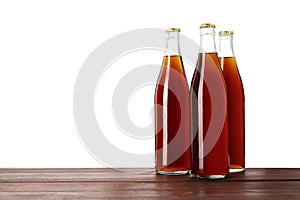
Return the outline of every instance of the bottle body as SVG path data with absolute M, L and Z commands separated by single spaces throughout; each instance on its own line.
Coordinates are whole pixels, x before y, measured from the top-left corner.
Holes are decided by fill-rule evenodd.
M 228 99 L 228 116 L 229 138 L 229 154 L 230 172 L 237 172 L 244 171 L 245 167 L 245 110 L 244 103 L 245 101 L 243 84 L 239 73 L 236 61 L 233 50 L 232 38 L 233 32 L 220 32 L 220 48 L 219 58 L 221 66 L 224 76 L 227 87 Z
M 200 36 L 200 50 L 198 59 L 191 85 L 190 93 L 191 115 L 191 173 L 193 177 L 216 179 L 226 177 L 229 171 L 228 160 L 228 132 L 227 109 L 227 93 L 226 86 L 216 51 L 214 40 L 214 30 L 211 29 L 210 42 Z M 204 42 L 207 47 L 203 47 Z
M 189 172 L 190 166 L 190 123 L 189 125 L 190 117 L 190 111 L 188 95 L 189 95 L 189 90 L 180 53 L 172 52 L 176 55 L 165 55 L 163 61 L 161 71 L 158 80 L 155 93 L 155 155 L 156 163 L 155 168 L 157 173 L 170 175 L 175 174 L 185 174 Z

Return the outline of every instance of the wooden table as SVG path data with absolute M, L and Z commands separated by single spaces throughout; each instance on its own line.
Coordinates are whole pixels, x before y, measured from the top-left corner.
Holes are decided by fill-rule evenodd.
M 0 169 L 0 199 L 94 199 L 105 198 L 120 199 L 124 198 L 131 199 L 135 198 L 140 199 L 148 198 L 151 199 L 158 198 L 171 199 L 169 198 L 180 199 L 263 199 L 300 199 L 300 169 L 248 169 L 243 173 L 232 174 L 226 179 L 216 181 L 208 180 L 202 180 L 191 178 L 187 175 L 179 176 L 172 176 L 156 175 L 153 169 L 130 169 L 118 171 L 118 170 L 102 168 L 96 169 Z

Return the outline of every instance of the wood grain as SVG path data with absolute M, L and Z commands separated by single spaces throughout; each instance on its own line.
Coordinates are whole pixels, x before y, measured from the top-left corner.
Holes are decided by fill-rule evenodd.
M 108 199 L 134 199 L 132 198 L 142 199 L 146 198 L 151 199 L 155 198 L 194 199 L 204 198 L 207 199 L 300 199 L 300 169 L 247 169 L 245 173 L 230 174 L 228 178 L 216 181 L 206 180 L 202 180 L 191 178 L 187 175 L 181 176 L 172 176 L 156 175 L 153 169 L 127 169 L 119 170 L 102 168 L 97 169 L 0 169 L 0 199 L 97 199 L 101 198 Z

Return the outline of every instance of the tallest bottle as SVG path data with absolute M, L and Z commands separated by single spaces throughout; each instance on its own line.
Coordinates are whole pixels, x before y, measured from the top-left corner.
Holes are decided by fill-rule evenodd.
M 192 80 L 190 92 L 191 116 L 191 174 L 195 177 L 215 179 L 226 177 L 229 171 L 228 160 L 228 133 L 227 110 L 227 91 L 225 82 L 218 58 L 215 45 L 215 24 L 202 24 L 200 27 L 200 46 L 197 64 Z

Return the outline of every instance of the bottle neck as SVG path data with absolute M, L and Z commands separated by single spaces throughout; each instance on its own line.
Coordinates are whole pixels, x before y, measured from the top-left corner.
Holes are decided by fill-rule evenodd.
M 166 45 L 165 51 L 164 55 L 167 56 L 179 56 L 181 55 L 180 51 L 179 38 L 179 32 L 167 32 Z
M 200 31 L 200 46 L 199 53 L 216 53 L 215 38 L 215 32 L 214 28 L 201 28 Z
M 233 36 L 220 36 L 219 39 L 219 51 L 218 56 L 221 57 L 234 57 L 233 44 Z

